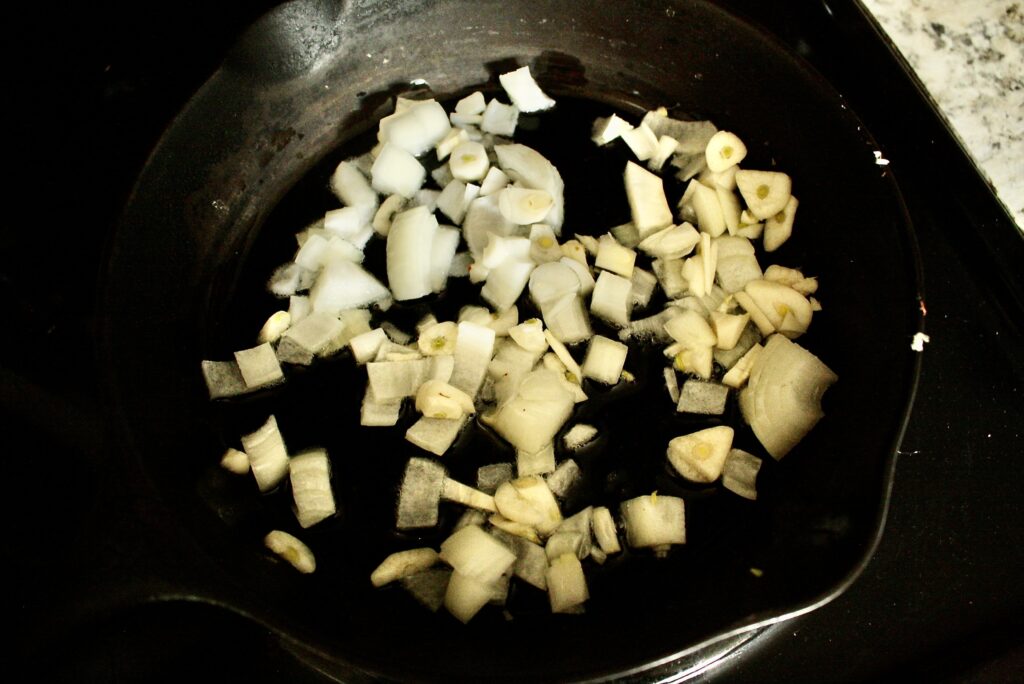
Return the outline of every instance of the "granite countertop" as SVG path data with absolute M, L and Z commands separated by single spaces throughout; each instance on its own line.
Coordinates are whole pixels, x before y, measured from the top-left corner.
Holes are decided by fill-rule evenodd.
M 1024 233 L 1024 2 L 1011 0 L 860 0 L 881 26 L 919 78 L 956 135 L 996 193 L 1019 229 Z

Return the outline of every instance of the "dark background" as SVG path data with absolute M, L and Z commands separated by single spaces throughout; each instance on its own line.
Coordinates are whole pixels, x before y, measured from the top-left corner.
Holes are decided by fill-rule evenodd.
M 80 563 L 104 552 L 102 521 L 120 510 L 128 493 L 97 499 L 96 483 L 110 476 L 92 337 L 96 292 L 109 234 L 135 177 L 164 127 L 213 70 L 236 35 L 273 2 L 238 7 L 191 3 L 52 7 L 11 21 L 8 69 L 14 92 L 7 106 L 8 216 L 0 233 L 0 286 L 6 331 L 0 338 L 0 426 L 9 475 L 5 556 L 15 580 L 7 593 L 17 652 L 41 681 L 177 681 L 220 674 L 235 680 L 322 681 L 263 628 L 209 605 L 154 604 L 74 622 L 67 607 L 84 605 Z M 844 595 L 817 611 L 770 628 L 710 673 L 716 681 L 865 681 L 914 676 L 953 682 L 1019 681 L 1024 670 L 1024 606 L 1021 502 L 1024 351 L 1020 336 L 1024 242 L 916 87 L 853 2 L 722 2 L 759 22 L 812 62 L 848 100 L 884 149 L 909 206 L 924 261 L 928 344 L 915 408 L 899 456 L 889 518 L 878 552 L 860 579 Z

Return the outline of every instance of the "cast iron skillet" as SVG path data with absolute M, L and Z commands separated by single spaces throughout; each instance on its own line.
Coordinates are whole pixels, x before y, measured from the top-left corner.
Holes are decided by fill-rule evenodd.
M 877 147 L 841 98 L 805 64 L 753 27 L 706 2 L 571 3 L 481 1 L 470 3 L 400 1 L 287 4 L 254 24 L 165 134 L 138 181 L 113 244 L 105 288 L 101 344 L 109 378 L 109 403 L 135 499 L 150 520 L 138 529 L 139 544 L 164 547 L 169 564 L 134 582 L 122 601 L 181 598 L 213 602 L 262 622 L 338 678 L 556 680 L 626 676 L 659 667 L 714 642 L 819 606 L 845 589 L 867 563 L 882 529 L 898 443 L 909 411 L 918 370 L 909 339 L 920 328 L 918 267 L 913 237 L 895 182 L 875 157 Z M 200 358 L 223 358 L 248 343 L 272 305 L 259 282 L 286 254 L 300 218 L 314 217 L 328 205 L 322 176 L 384 112 L 391 96 L 421 78 L 441 98 L 495 85 L 495 74 L 516 63 L 530 64 L 542 85 L 565 102 L 586 101 L 633 114 L 660 104 L 691 116 L 704 116 L 747 139 L 753 164 L 791 172 L 801 204 L 796 234 L 774 260 L 821 274 L 824 310 L 802 342 L 819 353 L 841 378 L 826 396 L 826 418 L 794 453 L 762 474 L 757 504 L 680 483 L 663 469 L 663 447 L 649 447 L 611 428 L 640 418 L 681 433 L 687 423 L 632 397 L 591 416 L 611 434 L 591 459 L 603 475 L 591 493 L 608 504 L 655 489 L 687 497 L 689 544 L 662 560 L 632 553 L 591 574 L 591 599 L 585 616 L 547 616 L 541 595 L 519 590 L 514 621 L 489 608 L 468 627 L 420 609 L 401 591 L 374 592 L 366 578 L 387 549 L 443 539 L 443 533 L 401 540 L 387 534 L 393 486 L 410 451 L 398 433 L 349 430 L 362 393 L 362 380 L 344 359 L 291 375 L 284 388 L 220 405 L 208 403 L 199 371 Z M 303 577 L 262 551 L 261 538 L 272 526 L 297 531 L 283 492 L 262 498 L 248 479 L 229 476 L 216 466 L 222 449 L 270 414 L 276 413 L 292 451 L 318 443 L 331 452 L 340 517 L 301 534 L 318 554 L 319 570 Z M 504 457 L 493 442 L 479 436 L 445 462 L 457 476 Z M 599 222 L 569 171 L 566 212 Z M 594 233 L 621 222 L 612 217 L 578 231 Z M 757 451 L 754 437 L 741 431 L 736 443 Z M 639 364 L 641 386 L 660 369 Z

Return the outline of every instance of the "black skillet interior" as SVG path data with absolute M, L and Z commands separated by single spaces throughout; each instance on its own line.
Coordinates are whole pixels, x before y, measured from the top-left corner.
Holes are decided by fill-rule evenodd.
M 128 456 L 140 465 L 139 497 L 167 507 L 216 573 L 205 587 L 181 586 L 177 594 L 214 601 L 259 619 L 343 672 L 359 671 L 395 678 L 579 678 L 635 671 L 745 627 L 803 610 L 841 591 L 869 558 L 882 523 L 895 451 L 917 378 L 909 337 L 918 329 L 918 277 L 912 236 L 892 174 L 877 163 L 871 138 L 835 92 L 798 59 L 756 29 L 705 2 L 594 2 L 585 13 L 567 3 L 304 2 L 282 6 L 256 24 L 168 130 L 140 178 L 113 246 L 106 289 L 103 350 L 110 367 L 111 401 Z M 293 371 L 284 387 L 235 402 L 207 402 L 197 363 L 250 345 L 260 323 L 277 306 L 261 287 L 271 268 L 290 257 L 294 233 L 332 204 L 325 180 L 334 164 L 359 146 L 396 94 L 411 90 L 420 78 L 442 99 L 496 84 L 496 74 L 517 63 L 530 64 L 542 85 L 563 103 L 520 137 L 549 155 L 567 180 L 567 232 L 599 233 L 627 218 L 619 179 L 625 154 L 597 150 L 587 141 L 591 118 L 615 110 L 631 115 L 662 104 L 678 115 L 706 117 L 739 134 L 750 148 L 750 165 L 790 172 L 801 203 L 795 236 L 770 260 L 820 275 L 824 309 L 803 341 L 841 377 L 825 397 L 826 418 L 784 462 L 766 464 L 758 503 L 681 483 L 664 470 L 664 438 L 713 423 L 677 417 L 657 388 L 660 367 L 648 357 L 636 357 L 637 390 L 594 391 L 588 416 L 607 436 L 579 461 L 590 474 L 587 497 L 608 504 L 655 489 L 687 498 L 689 543 L 661 561 L 632 552 L 588 573 L 592 598 L 583 616 L 547 616 L 542 593 L 518 587 L 509 601 L 516 620 L 487 609 L 468 627 L 421 609 L 399 590 L 373 591 L 366 578 L 389 550 L 443 540 L 444 531 L 403 539 L 389 532 L 395 485 L 411 449 L 398 429 L 359 430 L 357 415 L 364 380 L 346 357 Z M 340 516 L 301 534 L 318 554 L 318 572 L 303 577 L 264 554 L 260 537 L 273 526 L 298 533 L 284 491 L 261 498 L 250 481 L 231 477 L 216 467 L 221 451 L 272 413 L 277 416 L 290 449 L 324 445 L 332 456 Z M 454 476 L 471 483 L 475 467 L 511 456 L 482 431 L 472 431 L 444 461 Z M 739 431 L 736 444 L 762 454 L 750 431 Z M 436 305 L 450 308 L 462 299 L 455 288 Z M 411 320 L 421 308 L 396 312 Z

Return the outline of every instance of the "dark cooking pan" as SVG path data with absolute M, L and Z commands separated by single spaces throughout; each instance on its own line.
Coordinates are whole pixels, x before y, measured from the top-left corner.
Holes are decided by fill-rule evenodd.
M 560 680 L 620 676 L 668 667 L 701 648 L 820 605 L 847 587 L 865 566 L 881 533 L 897 447 L 913 396 L 918 364 L 909 342 L 919 327 L 919 275 L 911 229 L 892 174 L 876 162 L 877 147 L 839 95 L 798 58 L 752 26 L 707 2 L 363 2 L 299 2 L 279 7 L 254 25 L 169 128 L 148 162 L 128 202 L 111 251 L 104 296 L 101 344 L 109 382 L 109 405 L 142 523 L 132 528 L 140 547 L 161 547 L 145 574 L 122 587 L 119 601 L 181 598 L 211 602 L 256 619 L 337 678 Z M 746 138 L 753 161 L 791 173 L 802 204 L 794 237 L 775 261 L 821 275 L 824 310 L 805 340 L 841 377 L 825 398 L 826 419 L 784 461 L 766 466 L 757 503 L 677 483 L 663 471 L 664 447 L 630 439 L 613 427 L 663 420 L 646 399 L 623 401 L 591 416 L 613 435 L 594 462 L 605 469 L 593 495 L 610 503 L 656 488 L 687 497 L 690 543 L 661 560 L 630 553 L 591 573 L 591 600 L 585 615 L 549 616 L 523 591 L 514 621 L 489 608 L 468 626 L 421 609 L 401 591 L 373 591 L 367 577 L 386 551 L 413 543 L 389 533 L 394 487 L 410 448 L 396 435 L 354 429 L 363 381 L 344 358 L 293 373 L 283 388 L 224 403 L 208 402 L 198 363 L 247 346 L 274 303 L 261 286 L 272 266 L 289 258 L 294 232 L 329 206 L 325 175 L 385 113 L 391 98 L 421 78 L 439 98 L 495 86 L 495 73 L 514 64 L 529 64 L 545 89 L 567 104 L 550 116 L 618 110 L 632 115 L 662 104 L 678 115 L 706 117 Z M 229 475 L 216 466 L 223 449 L 274 412 L 293 451 L 316 443 L 329 448 L 340 515 L 302 534 L 318 554 L 318 572 L 303 577 L 262 550 L 261 537 L 272 527 L 297 530 L 283 492 L 261 498 L 250 480 Z M 567 216 L 592 234 L 620 222 L 592 199 L 603 191 L 585 146 L 568 139 L 553 157 L 567 179 Z M 459 476 L 504 456 L 481 437 L 444 462 Z M 737 441 L 756 451 L 752 435 L 741 431 Z M 659 368 L 639 367 L 641 384 Z M 414 540 L 436 544 L 442 533 Z M 589 120 L 578 121 L 584 141 Z

